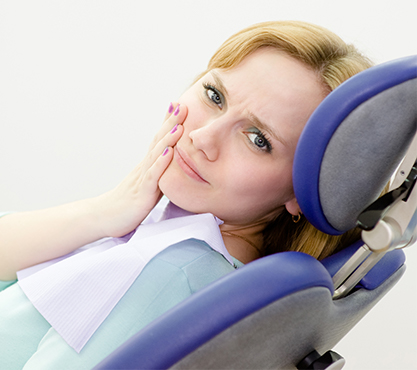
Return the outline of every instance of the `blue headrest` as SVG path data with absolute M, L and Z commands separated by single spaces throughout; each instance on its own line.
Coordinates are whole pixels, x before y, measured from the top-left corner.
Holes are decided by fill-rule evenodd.
M 411 56 L 373 67 L 354 76 L 342 84 L 326 97 L 310 118 L 301 136 L 296 150 L 293 171 L 294 191 L 303 213 L 314 226 L 325 233 L 336 235 L 341 234 L 354 227 L 359 213 L 377 198 L 402 159 L 416 131 L 417 123 L 417 56 Z

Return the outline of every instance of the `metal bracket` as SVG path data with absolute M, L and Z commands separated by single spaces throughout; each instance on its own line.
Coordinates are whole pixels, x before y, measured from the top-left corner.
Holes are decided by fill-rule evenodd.
M 346 296 L 385 254 L 394 249 L 409 246 L 417 241 L 417 186 L 415 186 L 417 182 L 417 135 L 416 135 L 392 183 L 398 185 L 399 179 L 404 180 L 398 186 L 366 208 L 358 218 L 358 226 L 362 228 L 362 238 L 364 244 L 341 268 L 333 277 L 335 291 L 332 299 L 338 299 Z M 408 169 L 408 176 L 404 179 L 406 173 L 404 169 Z

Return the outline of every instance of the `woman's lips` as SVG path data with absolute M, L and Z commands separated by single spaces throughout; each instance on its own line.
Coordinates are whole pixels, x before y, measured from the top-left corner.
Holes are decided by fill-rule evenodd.
M 200 174 L 197 169 L 195 165 L 185 152 L 180 149 L 176 146 L 174 148 L 174 157 L 176 161 L 182 170 L 190 177 L 200 182 L 208 183 Z

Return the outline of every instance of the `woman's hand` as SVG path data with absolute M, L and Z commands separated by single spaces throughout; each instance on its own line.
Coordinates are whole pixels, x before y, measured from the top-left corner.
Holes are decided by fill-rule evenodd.
M 161 198 L 161 193 L 158 186 L 158 181 L 173 158 L 173 147 L 182 135 L 183 129 L 182 125 L 187 115 L 187 107 L 175 105 L 170 109 L 160 130 L 152 143 L 149 151 L 144 159 L 125 179 L 122 183 L 113 190 L 98 197 L 82 200 L 43 210 L 16 213 L 4 216 L 0 220 L 0 280 L 12 280 L 16 278 L 16 272 L 27 267 L 67 254 L 84 245 L 107 236 L 123 236 L 138 226 Z
M 97 216 L 97 222 L 102 231 L 103 236 L 108 236 L 117 237 L 125 235 L 137 227 L 145 218 L 161 198 L 162 194 L 159 188 L 158 183 L 160 178 L 170 163 L 173 157 L 173 151 L 172 147 L 177 143 L 183 132 L 182 124 L 187 116 L 187 109 L 185 105 L 171 104 L 162 126 L 151 143 L 149 150 L 146 156 L 140 164 L 114 189 L 96 198 L 91 199 L 94 211 Z

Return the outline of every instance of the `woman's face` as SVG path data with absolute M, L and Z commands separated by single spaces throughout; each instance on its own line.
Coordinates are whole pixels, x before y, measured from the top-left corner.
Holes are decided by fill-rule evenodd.
M 182 208 L 195 213 L 211 213 L 231 225 L 248 225 L 255 222 L 268 221 L 285 207 L 292 214 L 297 214 L 299 210 L 292 188 L 292 167 L 295 148 L 301 132 L 308 118 L 325 96 L 324 90 L 315 73 L 300 62 L 271 48 L 262 48 L 248 56 L 236 67 L 230 70 L 215 69 L 208 73 L 181 96 L 179 103 L 188 107 L 188 115 L 183 124 L 185 131 L 174 149 L 174 158 L 159 181 L 160 190 L 174 203 Z

